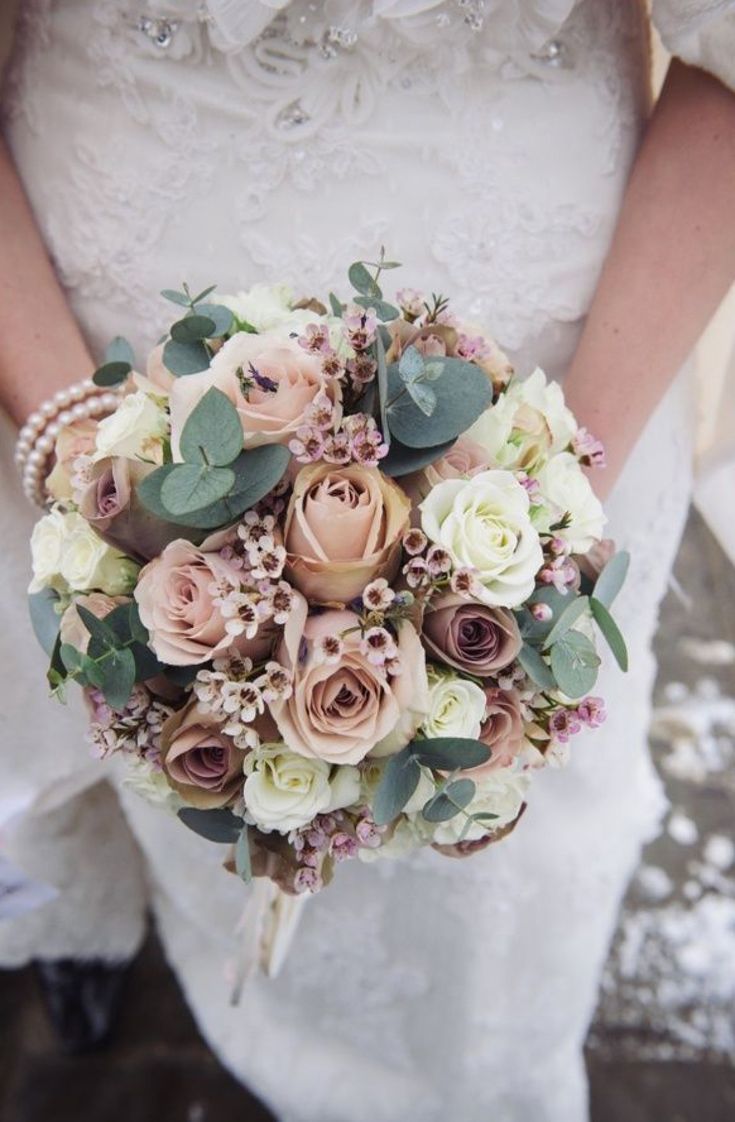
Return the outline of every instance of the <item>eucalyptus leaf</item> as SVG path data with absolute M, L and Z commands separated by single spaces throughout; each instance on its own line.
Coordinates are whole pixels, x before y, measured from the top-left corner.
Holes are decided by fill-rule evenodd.
M 388 369 L 388 422 L 391 432 L 403 444 L 413 448 L 424 448 L 455 439 L 469 428 L 477 418 L 492 403 L 492 386 L 484 372 L 477 367 L 460 359 L 443 358 L 431 360 L 441 364 L 443 374 L 431 385 L 436 398 L 436 409 L 427 417 L 411 398 L 400 374 L 398 364 L 391 364 Z
M 563 611 L 559 616 L 546 637 L 545 645 L 547 649 L 571 629 L 574 624 L 587 609 L 590 603 L 586 596 L 577 596 L 570 599 Z
M 119 639 L 112 627 L 105 621 L 97 618 L 90 610 L 78 602 L 75 610 L 90 635 L 91 639 L 98 643 L 103 650 L 115 650 L 120 644 Z
M 380 470 L 389 476 L 398 477 L 417 471 L 440 458 L 453 447 L 455 440 L 451 440 L 436 446 L 425 448 L 409 448 L 393 437 L 388 454 L 380 463 Z
M 524 621 L 523 633 L 525 637 L 534 642 L 541 642 L 548 634 L 558 619 L 568 606 L 572 598 L 572 594 L 568 591 L 562 594 L 552 587 L 548 586 L 536 590 L 529 601 L 528 605 L 539 603 L 547 605 L 551 610 L 551 618 L 547 621 L 536 620 L 532 617 L 528 618 L 529 613 L 525 613 L 523 617 Z
M 410 753 L 418 763 L 435 770 L 451 770 L 472 768 L 487 762 L 490 758 L 491 752 L 487 745 L 478 740 L 470 738 L 451 738 L 416 739 L 409 745 Z
M 384 340 L 380 331 L 376 337 L 374 346 L 377 365 L 376 382 L 377 386 L 380 420 L 380 427 L 384 441 L 390 445 L 391 439 L 391 434 L 387 415 L 388 389 L 388 378 Z
M 394 820 L 403 809 L 414 793 L 420 778 L 420 768 L 413 758 L 409 747 L 388 758 L 373 800 L 373 817 L 376 825 L 386 825 Z
M 175 376 L 185 376 L 204 371 L 209 368 L 210 359 L 207 349 L 201 341 L 185 343 L 171 339 L 166 342 L 163 351 L 163 362 L 167 369 Z
M 369 272 L 364 263 L 360 262 L 355 262 L 349 267 L 348 276 L 350 282 L 355 290 L 364 296 L 380 299 L 382 295 L 380 288 Z
M 627 647 L 623 636 L 618 626 L 606 606 L 594 597 L 590 601 L 592 613 L 620 669 L 627 673 L 629 666 Z
M 175 465 L 174 470 L 164 479 L 161 490 L 161 499 L 166 509 L 176 517 L 194 514 L 204 510 L 220 500 L 231 491 L 235 482 L 235 474 L 230 467 L 212 467 L 200 464 L 185 463 Z
M 189 464 L 223 466 L 233 463 L 243 449 L 243 434 L 242 423 L 235 407 L 226 395 L 215 387 L 211 387 L 204 395 L 190 414 L 181 433 L 180 450 L 185 461 Z
M 407 384 L 414 382 L 424 374 L 425 366 L 424 358 L 415 346 L 411 345 L 405 349 L 400 358 L 398 364 L 398 373 L 402 380 Z
M 335 317 L 341 318 L 343 314 L 345 306 L 332 291 L 329 294 L 329 301 L 332 312 Z
M 122 362 L 106 362 L 97 368 L 92 376 L 92 380 L 97 386 L 104 387 L 110 387 L 121 384 L 128 376 L 132 368 L 130 364 Z
M 198 313 L 189 315 L 173 324 L 170 331 L 172 339 L 179 343 L 185 344 L 192 343 L 212 337 L 216 327 L 215 321 L 209 317 Z
M 232 328 L 234 321 L 234 315 L 232 311 L 223 305 L 213 304 L 200 304 L 197 309 L 197 313 L 210 319 L 214 324 L 214 329 L 207 338 L 219 338 L 227 334 Z
M 550 668 L 538 650 L 525 641 L 518 654 L 518 661 L 523 669 L 533 682 L 542 689 L 551 690 L 556 688 L 556 680 Z
M 474 796 L 476 789 L 475 783 L 467 778 L 461 778 L 450 783 L 427 801 L 422 810 L 422 815 L 428 822 L 441 822 L 449 820 L 454 817 L 469 804 Z
M 594 598 L 605 607 L 609 609 L 620 590 L 626 578 L 630 563 L 630 554 L 626 551 L 619 551 L 612 556 L 600 574 L 595 584 L 593 594 Z
M 96 664 L 102 676 L 100 687 L 107 702 L 113 709 L 120 710 L 124 708 L 129 698 L 135 683 L 135 662 L 134 657 L 130 649 L 111 650 L 107 656 Z
M 194 305 L 198 305 L 216 290 L 217 285 L 210 285 L 193 298 L 190 302 Z M 200 311 L 199 307 L 197 310 Z
M 184 292 L 168 289 L 162 290 L 159 294 L 167 300 L 180 306 L 187 307 L 190 305 L 190 297 Z
M 82 664 L 82 653 L 70 643 L 61 643 L 59 652 L 61 660 L 66 671 L 71 674 L 79 670 Z
M 212 842 L 223 844 L 236 844 L 243 830 L 243 820 L 225 808 L 220 808 L 204 810 L 191 807 L 184 807 L 177 812 L 179 818 L 187 827 L 200 836 Z
M 245 883 L 249 883 L 252 879 L 252 869 L 249 836 L 249 831 L 247 825 L 243 827 L 238 839 L 235 848 L 235 865 L 237 873 Z
M 50 659 L 52 657 L 60 626 L 60 616 L 56 610 L 59 600 L 58 594 L 51 589 L 47 588 L 28 596 L 28 605 L 32 628 L 38 642 Z
M 583 696 L 592 689 L 597 678 L 597 671 L 600 661 L 593 644 L 586 636 L 578 632 L 571 630 L 552 646 L 550 654 L 551 667 L 559 689 L 569 698 L 576 699 Z
M 436 407 L 437 403 L 436 395 L 429 385 L 425 385 L 421 381 L 412 382 L 407 385 L 408 392 L 412 399 L 426 417 L 431 417 Z
M 384 322 L 390 322 L 396 319 L 400 316 L 400 310 L 393 305 L 381 299 L 364 296 L 359 296 L 353 301 L 358 305 L 366 309 L 372 309 L 375 313 L 378 319 Z

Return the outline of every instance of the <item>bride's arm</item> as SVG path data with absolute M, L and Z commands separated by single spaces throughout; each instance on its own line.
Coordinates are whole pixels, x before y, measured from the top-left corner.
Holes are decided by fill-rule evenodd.
M 56 278 L 7 148 L 0 136 L 0 349 L 0 404 L 19 425 L 43 401 L 56 391 L 90 375 L 94 366 L 87 347 Z
M 580 421 L 606 444 L 608 468 L 591 476 L 596 489 L 603 498 L 609 493 L 646 421 L 707 324 L 735 276 L 735 95 L 709 74 L 674 61 L 634 165 L 615 234 L 565 386 L 568 402 Z

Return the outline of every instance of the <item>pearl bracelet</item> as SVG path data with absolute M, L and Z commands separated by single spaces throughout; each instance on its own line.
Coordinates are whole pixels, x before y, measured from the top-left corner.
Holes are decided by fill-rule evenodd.
M 30 415 L 20 432 L 15 451 L 15 461 L 21 475 L 23 490 L 30 501 L 42 507 L 45 503 L 44 485 L 48 460 L 54 450 L 56 440 L 62 429 L 72 422 L 95 418 L 113 412 L 119 403 L 119 392 L 111 390 L 106 391 L 97 386 L 91 379 L 86 379 L 58 392 Z

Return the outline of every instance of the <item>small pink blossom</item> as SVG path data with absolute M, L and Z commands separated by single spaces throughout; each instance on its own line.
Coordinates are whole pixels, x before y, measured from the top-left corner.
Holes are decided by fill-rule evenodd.
M 409 287 L 400 288 L 396 293 L 396 299 L 400 308 L 405 315 L 414 319 L 422 315 L 425 310 L 425 300 L 423 295 L 419 290 Z
M 551 607 L 547 604 L 540 601 L 529 605 L 529 610 L 534 619 L 538 622 L 545 623 L 551 620 L 553 613 Z
M 324 663 L 330 665 L 334 665 L 338 664 L 343 654 L 344 649 L 344 645 L 340 637 L 336 635 L 324 635 L 315 640 L 312 649 L 314 661 L 318 664 Z
M 572 709 L 560 709 L 551 716 L 549 723 L 549 728 L 552 735 L 559 742 L 564 743 L 568 742 L 571 736 L 577 734 L 581 729 L 581 723 L 576 710 Z
M 603 724 L 607 716 L 604 699 L 598 697 L 590 696 L 583 699 L 577 707 L 577 714 L 582 722 L 591 728 L 596 728 Z
M 395 594 L 385 578 L 378 578 L 369 584 L 364 589 L 362 597 L 364 605 L 371 611 L 383 612 L 390 608 L 395 598 Z
M 309 353 L 318 354 L 329 354 L 332 350 L 329 334 L 329 327 L 325 324 L 319 324 L 313 323 L 307 325 L 303 334 L 299 336 L 297 341 L 301 347 Z
M 604 444 L 585 428 L 581 427 L 577 431 L 572 440 L 572 447 L 575 454 L 581 462 L 587 466 L 602 468 L 606 466 L 606 456 Z
M 344 311 L 343 318 L 344 329 L 347 341 L 352 348 L 357 351 L 364 351 L 373 343 L 376 334 L 378 322 L 374 308 L 365 309 L 353 304 Z
M 322 879 L 318 872 L 314 868 L 305 867 L 298 870 L 294 877 L 293 886 L 298 895 L 306 892 L 315 893 L 321 889 L 323 884 Z
M 381 666 L 388 660 L 395 660 L 398 656 L 398 651 L 393 636 L 383 627 L 373 627 L 366 630 L 360 642 L 361 653 L 365 655 L 371 664 Z
M 428 544 L 428 539 L 424 533 L 419 529 L 414 528 L 408 531 L 405 535 L 402 542 L 405 552 L 411 556 L 415 556 L 423 552 L 426 548 Z

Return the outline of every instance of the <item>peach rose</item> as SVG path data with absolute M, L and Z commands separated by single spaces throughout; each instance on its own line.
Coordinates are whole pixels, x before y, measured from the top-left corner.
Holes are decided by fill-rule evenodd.
M 463 434 L 444 455 L 423 469 L 401 478 L 401 485 L 416 506 L 426 498 L 432 488 L 442 481 L 447 479 L 468 478 L 485 470 L 491 465 L 490 457 L 482 445 Z
M 79 651 L 86 653 L 89 644 L 90 634 L 81 619 L 77 610 L 78 604 L 90 611 L 96 618 L 102 620 L 119 604 L 129 602 L 128 598 L 120 596 L 114 597 L 98 592 L 93 592 L 88 594 L 79 596 L 69 604 L 61 619 L 60 628 L 61 642 L 71 644 Z
M 50 496 L 57 501 L 69 500 L 73 497 L 71 477 L 74 462 L 79 456 L 90 455 L 94 452 L 98 421 L 91 419 L 85 419 L 70 423 L 61 430 L 55 442 L 55 464 L 46 481 L 46 488 Z
M 337 468 L 327 464 L 304 467 L 297 476 L 285 520 L 284 543 L 289 555 L 287 572 L 291 581 L 312 603 L 345 604 L 359 596 L 367 584 L 379 576 L 391 581 L 399 567 L 402 536 L 408 528 L 411 508 L 409 499 L 397 484 L 376 469 L 352 465 Z
M 485 691 L 486 697 L 486 709 L 479 739 L 491 749 L 491 757 L 486 763 L 472 770 L 473 774 L 481 774 L 493 771 L 509 766 L 521 752 L 524 742 L 524 726 L 521 711 L 521 697 L 515 689 L 505 690 L 489 686 Z
M 258 662 L 268 655 L 273 638 L 273 629 L 262 626 L 253 640 L 245 640 L 243 636 L 232 637 L 226 630 L 226 620 L 214 603 L 216 592 L 213 587 L 220 581 L 239 587 L 239 573 L 215 553 L 207 553 L 185 540 L 176 540 L 168 545 L 159 557 L 151 561 L 141 570 L 134 594 L 137 601 L 141 620 L 150 633 L 150 645 L 159 659 L 168 665 L 194 665 L 206 662 L 232 648 Z
M 522 645 L 521 635 L 513 613 L 506 609 L 491 607 L 478 602 L 474 602 L 452 593 L 447 593 L 430 603 L 423 622 L 423 641 L 430 655 L 459 670 L 477 677 L 486 678 L 507 666 L 516 658 Z
M 321 391 L 325 391 L 336 407 L 335 421 L 341 417 L 341 398 L 338 382 L 324 378 L 319 357 L 308 353 L 294 340 L 240 332 L 229 339 L 213 359 L 209 370 L 177 379 L 170 392 L 172 455 L 178 460 L 180 435 L 189 415 L 207 391 L 213 386 L 221 390 L 234 404 L 241 418 L 246 449 L 273 442 L 287 444 L 296 430 L 303 424 L 306 411 Z M 260 382 L 243 391 L 242 380 L 254 378 L 254 370 Z
M 271 712 L 288 747 L 296 753 L 338 764 L 357 764 L 368 755 L 387 755 L 398 751 L 410 741 L 428 711 L 428 686 L 424 656 L 417 633 L 410 623 L 403 621 L 400 627 L 397 644 L 403 672 L 391 676 L 383 667 L 372 664 L 362 652 L 358 617 L 348 610 L 332 610 L 307 618 L 307 605 L 301 596 L 287 623 L 277 657 L 294 674 L 293 695 L 288 699 L 271 703 Z M 317 654 L 316 641 L 328 636 L 342 638 L 342 651 L 337 663 L 321 660 Z
M 221 724 L 210 714 L 199 710 L 196 701 L 191 701 L 187 706 L 172 715 L 164 722 L 161 733 L 161 760 L 164 773 L 172 788 L 189 804 L 201 809 L 207 809 L 224 806 L 240 793 L 244 782 L 243 767 L 244 754 L 222 730 Z

